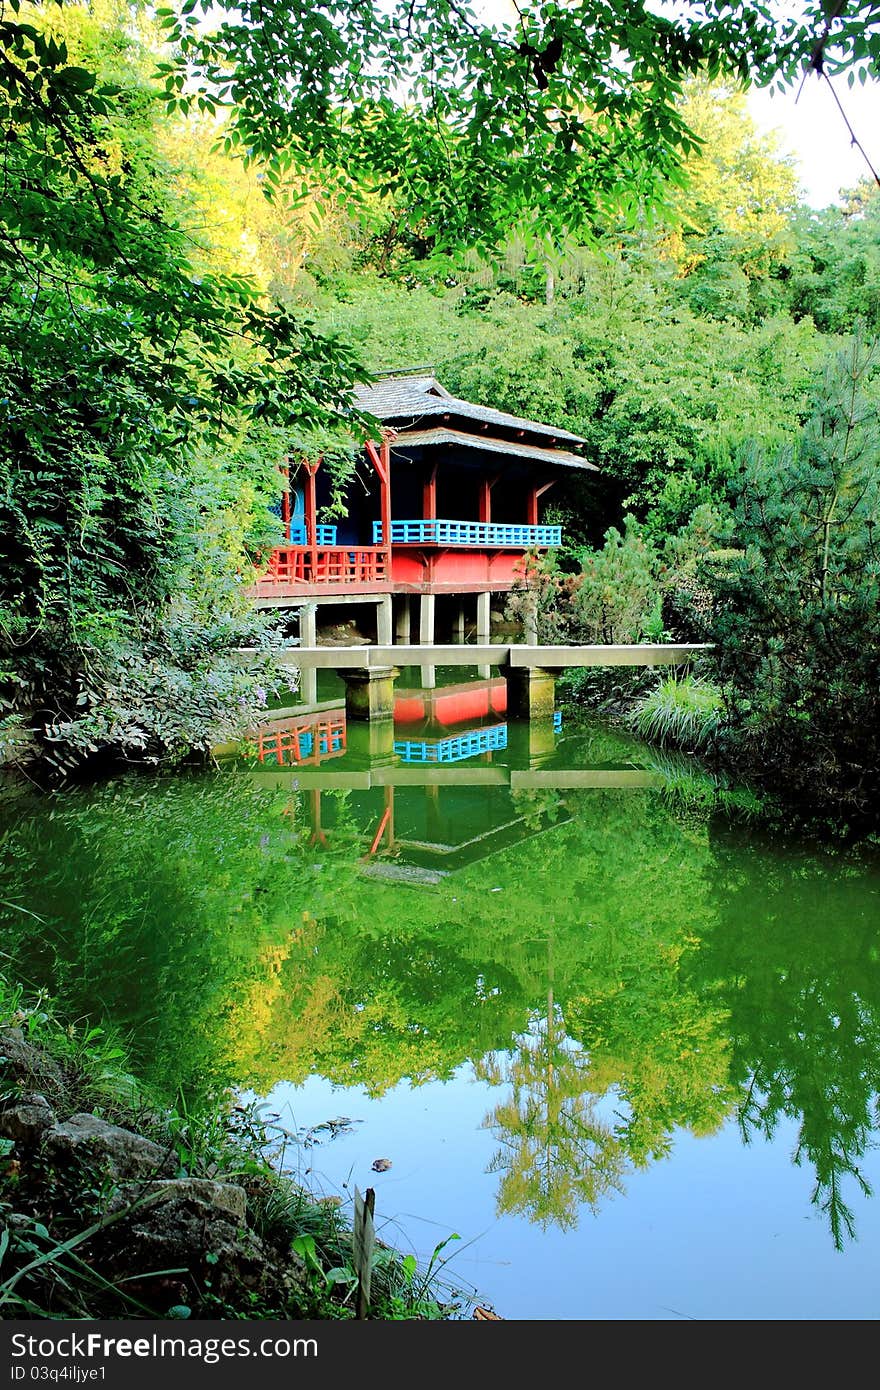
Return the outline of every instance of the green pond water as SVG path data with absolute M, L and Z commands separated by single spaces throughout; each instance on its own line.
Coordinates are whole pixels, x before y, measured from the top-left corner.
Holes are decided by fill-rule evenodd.
M 749 796 L 718 795 L 696 769 L 601 728 L 532 732 L 491 711 L 461 728 L 411 719 L 396 731 L 397 750 L 350 726 L 345 752 L 337 734 L 315 730 L 298 748 L 197 773 L 128 776 L 46 797 L 8 788 L 0 804 L 2 964 L 29 986 L 46 986 L 71 1018 L 110 1023 L 128 1039 L 136 1071 L 169 1100 L 181 1089 L 192 1104 L 222 1086 L 259 1098 L 293 1136 L 284 1161 L 313 1187 L 350 1203 L 355 1187 L 374 1186 L 381 1235 L 426 1260 L 443 1240 L 444 1278 L 509 1319 L 875 1319 L 880 1313 L 878 1082 L 880 1075 L 880 875 L 874 863 L 767 835 L 752 817 Z

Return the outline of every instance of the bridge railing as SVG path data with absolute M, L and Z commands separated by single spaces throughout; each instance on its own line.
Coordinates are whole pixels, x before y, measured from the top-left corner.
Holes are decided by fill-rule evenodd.
M 438 519 L 414 520 L 392 520 L 391 525 L 391 544 L 407 544 L 465 545 L 480 547 L 509 547 L 527 549 L 534 547 L 555 547 L 561 544 L 561 526 L 516 524 Z M 377 545 L 382 544 L 383 530 L 381 521 L 374 521 L 373 526 L 373 542 Z

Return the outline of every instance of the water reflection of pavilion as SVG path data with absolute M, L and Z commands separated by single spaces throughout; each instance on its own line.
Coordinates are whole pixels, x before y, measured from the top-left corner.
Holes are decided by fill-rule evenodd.
M 661 782 L 655 771 L 629 763 L 587 767 L 566 765 L 559 712 L 548 727 L 504 719 L 506 692 L 503 680 L 488 677 L 443 687 L 402 689 L 395 702 L 395 718 L 383 727 L 346 721 L 344 705 L 332 702 L 282 712 L 255 733 L 258 765 L 252 775 L 264 784 L 306 793 L 312 843 L 327 846 L 344 825 L 349 837 L 353 826 L 363 843 L 368 872 L 424 882 L 564 823 L 572 817 L 563 793 L 586 788 L 653 788 Z

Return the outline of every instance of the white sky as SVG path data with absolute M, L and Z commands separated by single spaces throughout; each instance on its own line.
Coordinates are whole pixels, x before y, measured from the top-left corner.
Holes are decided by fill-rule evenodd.
M 860 179 L 872 177 L 864 156 L 852 143 L 848 130 L 826 82 L 811 73 L 797 100 L 797 90 L 754 89 L 748 95 L 748 106 L 757 126 L 763 131 L 778 130 L 780 150 L 794 156 L 806 203 L 816 209 L 837 201 L 840 190 L 853 187 Z M 836 79 L 834 88 L 856 137 L 874 169 L 880 172 L 880 82 L 848 87 L 846 80 Z

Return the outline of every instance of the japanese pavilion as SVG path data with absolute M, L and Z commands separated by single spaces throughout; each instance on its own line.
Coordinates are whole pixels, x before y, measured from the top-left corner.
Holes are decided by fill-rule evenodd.
M 300 609 L 303 641 L 313 645 L 315 604 L 375 603 L 377 642 L 412 641 L 413 601 L 418 596 L 418 642 L 433 644 L 436 596 L 456 595 L 456 622 L 463 637 L 469 596 L 475 596 L 476 637 L 488 640 L 491 595 L 512 589 L 527 551 L 561 544 L 561 527 L 541 523 L 542 497 L 571 469 L 597 471 L 578 451 L 584 441 L 573 433 L 454 397 L 430 374 L 391 375 L 355 390 L 355 405 L 382 423 L 383 444 L 368 443 L 348 491 L 346 516 L 334 525 L 319 525 L 317 518 L 330 499 L 330 485 L 317 460 L 292 465 L 281 508 L 287 543 L 272 552 L 268 565 L 251 590 L 257 606 Z

